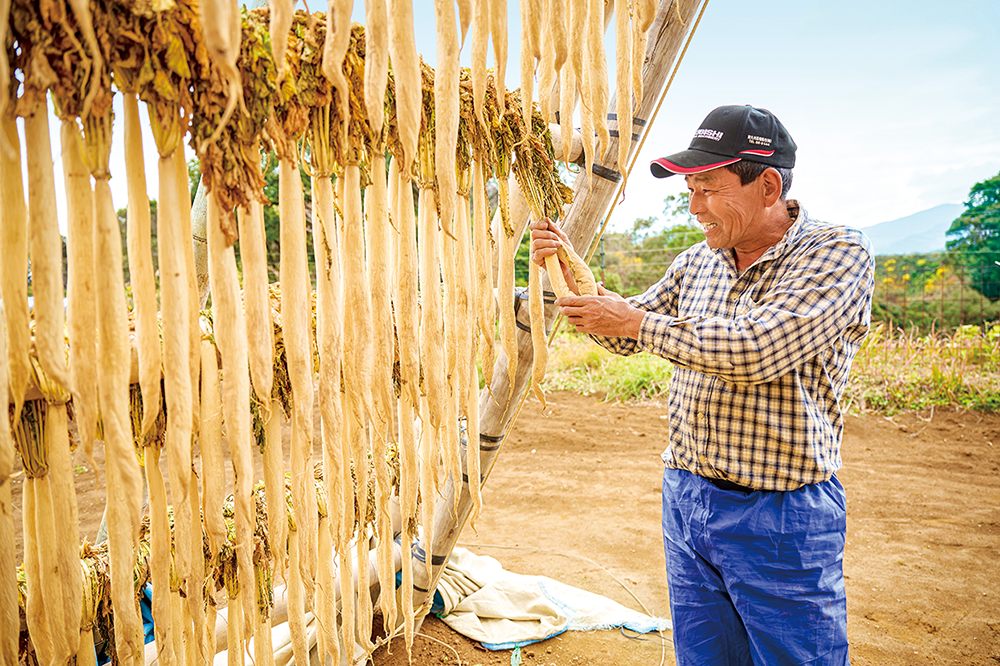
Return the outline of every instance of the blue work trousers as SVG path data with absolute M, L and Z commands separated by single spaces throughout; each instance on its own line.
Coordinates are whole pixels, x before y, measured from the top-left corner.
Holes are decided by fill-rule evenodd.
M 846 601 L 843 566 L 846 525 L 846 496 L 837 478 L 786 492 L 722 490 L 704 478 L 682 470 L 666 468 L 663 481 L 663 533 L 677 666 L 781 666 L 804 665 L 843 666 L 849 664 L 846 628 Z

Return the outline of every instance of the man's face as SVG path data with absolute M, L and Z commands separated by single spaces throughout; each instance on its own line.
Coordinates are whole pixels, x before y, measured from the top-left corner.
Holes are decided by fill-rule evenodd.
M 724 168 L 719 168 L 685 177 L 690 195 L 690 211 L 697 219 L 702 228 L 707 244 L 714 249 L 730 249 L 754 244 L 759 222 L 763 219 L 765 208 L 760 186 L 760 178 L 746 186 L 741 185 L 739 176 Z

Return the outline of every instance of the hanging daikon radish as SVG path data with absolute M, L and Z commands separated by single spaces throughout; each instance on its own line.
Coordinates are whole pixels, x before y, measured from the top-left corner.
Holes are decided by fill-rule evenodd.
M 350 42 L 351 32 L 351 16 L 354 0 L 328 0 L 327 27 L 323 49 L 322 71 L 326 78 L 334 88 L 339 110 L 338 116 L 341 121 L 340 132 L 342 136 L 346 136 L 346 124 L 350 114 L 349 98 L 350 85 L 343 73 L 343 62 Z
M 70 384 L 65 350 L 61 237 L 56 216 L 55 195 L 47 103 L 36 105 L 34 112 L 25 118 L 25 130 L 29 186 L 29 240 L 31 259 L 35 329 L 35 346 L 38 358 L 47 377 L 61 387 L 68 388 Z
M 443 278 L 444 306 L 444 332 L 445 370 L 443 434 L 440 444 L 446 471 L 452 477 L 453 499 L 453 506 L 457 507 L 462 487 L 462 474 L 460 452 L 459 419 L 459 401 L 461 389 L 457 382 L 457 368 L 462 352 L 459 348 L 459 329 L 462 324 L 459 317 L 458 276 L 456 237 L 443 236 L 440 256 L 440 273 Z M 460 279 L 465 279 L 467 275 L 462 275 Z
M 63 586 L 63 602 L 65 606 L 66 634 L 70 651 L 75 654 L 79 648 L 82 606 L 82 572 L 79 565 L 79 547 L 80 541 L 79 520 L 68 429 L 67 409 L 65 404 L 50 404 L 47 416 L 46 435 L 49 439 L 49 459 L 50 469 L 48 477 L 52 499 L 52 520 L 58 536 L 55 547 L 60 582 Z M 62 399 L 69 400 L 68 393 Z
M 149 204 L 146 192 L 146 181 L 138 103 L 134 94 L 125 94 L 123 100 L 124 108 L 125 154 L 128 190 L 127 229 L 127 245 L 131 286 L 134 306 L 134 314 L 139 371 L 139 382 L 145 407 L 142 419 L 141 434 L 148 433 L 156 419 L 160 402 L 161 366 L 160 338 L 157 317 L 156 287 L 151 252 L 151 221 Z
M 299 566 L 307 602 L 311 601 L 314 583 L 316 504 L 315 494 L 312 490 L 312 453 L 313 403 L 311 317 L 303 198 L 298 166 L 293 156 L 279 156 L 279 196 L 281 223 L 281 256 L 280 267 L 282 298 L 281 302 L 282 324 L 289 379 L 292 391 L 292 432 L 291 455 L 292 493 L 300 561 L 289 560 L 289 566 Z
M 546 27 L 549 31 L 549 44 L 554 54 L 553 63 L 554 70 L 558 74 L 568 59 L 569 49 L 567 30 L 569 17 L 567 5 L 568 0 L 546 0 L 547 14 Z
M 15 453 L 9 425 L 0 428 L 0 664 L 12 666 L 18 664 L 18 640 L 20 629 L 17 582 L 16 541 L 15 533 L 11 475 L 13 471 Z M 0 299 L 0 405 L 9 405 L 5 306 Z
M 98 412 L 97 380 L 96 311 L 94 248 L 93 194 L 89 172 L 84 161 L 82 141 L 76 122 L 63 119 L 61 131 L 62 157 L 67 203 L 67 310 L 71 388 L 78 434 L 83 452 L 96 476 L 97 467 L 93 457 L 93 448 Z M 137 279 L 133 276 L 133 294 L 137 312 L 137 336 L 139 328 L 138 320 L 139 294 Z M 159 371 L 157 367 L 157 397 L 159 392 Z M 155 327 L 155 296 L 154 292 L 153 313 Z
M 388 76 L 389 52 L 389 21 L 386 0 L 365 0 L 365 55 L 364 90 L 365 106 L 373 137 L 381 137 L 385 114 L 385 94 Z
M 376 488 L 376 500 L 377 570 L 381 592 L 379 598 L 386 626 L 395 627 L 395 596 L 383 592 L 395 589 L 395 571 L 393 563 L 393 537 L 389 502 L 392 491 L 387 463 L 388 443 L 396 439 L 392 429 L 394 408 L 393 384 L 394 342 L 391 296 L 392 277 L 391 224 L 389 212 L 385 162 L 380 156 L 375 155 L 372 167 L 372 183 L 366 192 L 365 204 L 368 281 L 371 289 L 373 357 L 373 381 L 374 435 L 371 439 Z M 398 171 L 393 160 L 392 177 L 398 184 Z
M 358 542 L 367 542 L 369 463 L 369 435 L 366 429 L 367 420 L 373 416 L 372 401 L 372 338 L 371 297 L 367 277 L 364 241 L 364 222 L 361 203 L 360 169 L 357 164 L 348 163 L 344 168 L 341 204 L 343 212 L 342 274 L 344 301 L 344 347 L 353 351 L 345 355 L 344 372 L 344 384 L 348 407 L 345 416 L 348 423 L 355 477 L 355 499 L 358 509 Z M 364 544 L 364 558 L 358 556 L 358 624 L 359 638 L 363 643 L 369 640 L 366 623 L 370 623 L 371 601 L 368 588 L 367 543 Z
M 422 100 L 422 83 L 419 57 L 416 51 L 413 28 L 413 15 L 412 0 L 389 0 L 389 19 L 390 37 L 389 48 L 394 77 L 398 131 L 404 154 L 403 166 L 401 170 L 405 173 L 410 173 L 414 162 L 417 158 L 417 147 L 420 129 Z
M 328 653 L 333 664 L 340 664 L 341 654 L 339 633 L 337 629 L 337 616 L 334 567 L 334 555 L 335 549 L 331 521 L 331 515 L 328 496 L 322 491 L 323 500 L 319 506 L 318 538 L 317 542 L 320 555 L 318 566 L 316 602 L 314 606 L 314 612 L 321 625 L 317 635 L 317 642 L 321 659 L 324 664 Z M 324 487 L 326 484 L 327 470 L 324 466 Z
M 6 113 L 9 97 L 8 92 L 11 73 L 7 49 L 3 47 L 0 51 L 0 91 L 4 91 L 0 96 L 0 118 L 6 118 Z M 6 44 L 9 27 L 9 17 L 11 6 L 11 0 L 0 0 L 0 44 Z M 0 132 L 0 152 L 7 153 L 10 157 L 14 157 L 12 146 L 7 143 L 6 137 Z
M 421 186 L 418 208 L 418 230 L 420 245 L 419 267 L 420 305 L 420 356 L 424 391 L 420 404 L 421 431 L 420 444 L 420 472 L 422 540 L 425 555 L 428 580 L 432 573 L 434 510 L 434 497 L 438 491 L 437 469 L 447 393 L 440 277 L 440 232 L 437 226 L 433 189 Z
M 479 388 L 475 362 L 477 329 L 475 323 L 477 315 L 476 300 L 477 281 L 473 269 L 473 250 L 469 214 L 471 202 L 468 193 L 469 173 L 464 176 L 463 196 L 459 200 L 456 228 L 457 232 L 457 264 L 459 273 L 457 298 L 458 304 L 458 323 L 456 373 L 460 415 L 466 418 L 466 472 L 472 504 L 470 516 L 473 526 L 481 508 L 478 406 Z M 472 168 L 476 169 L 477 165 L 473 163 Z M 454 482 L 459 486 L 457 477 Z
M 390 264 L 391 254 L 391 228 L 388 210 L 385 161 L 377 156 L 372 166 L 372 183 L 366 191 L 364 208 L 367 276 L 370 296 L 373 370 L 372 391 L 373 421 L 377 429 L 377 438 L 383 447 L 391 437 L 388 430 L 392 417 L 392 368 L 394 356 L 394 342 L 392 330 L 391 288 L 392 268 Z M 381 465 L 376 451 L 376 466 L 384 468 L 384 454 Z
M 501 347 L 507 359 L 508 381 L 508 395 L 504 398 L 509 400 L 512 393 L 516 375 L 518 351 L 517 345 L 513 287 L 514 283 L 514 258 L 519 240 L 515 236 L 515 231 L 511 225 L 509 187 L 510 183 L 501 177 L 498 181 L 499 187 L 499 215 L 500 223 L 498 233 L 499 239 L 497 289 L 499 302 L 500 320 L 499 328 Z
M 52 430 L 59 411 L 65 421 L 65 403 L 68 399 L 69 377 L 65 354 L 62 267 L 62 248 L 55 207 L 55 191 L 51 153 L 47 104 L 43 102 L 35 106 L 33 113 L 25 118 L 29 195 L 29 237 L 35 322 L 35 346 L 38 357 L 35 380 L 48 404 L 44 445 L 50 460 L 65 439 L 65 456 L 69 456 L 65 426 L 60 436 Z M 71 574 L 80 575 L 75 552 L 79 540 L 56 539 L 55 518 L 69 518 L 63 511 L 70 504 L 67 494 L 75 493 L 70 470 L 68 487 L 66 478 L 58 478 L 55 487 L 50 476 L 36 478 L 36 527 L 41 548 L 38 555 L 43 593 L 47 604 L 58 606 L 46 610 L 53 647 L 53 659 L 64 660 L 76 653 L 79 642 L 80 580 L 70 578 Z M 72 563 L 72 572 L 66 569 Z
M 480 362 L 487 387 L 491 386 L 494 360 L 494 342 L 496 322 L 496 301 L 493 290 L 494 276 L 492 257 L 494 242 L 491 233 L 485 184 L 484 165 L 475 157 L 472 164 L 473 180 L 473 202 L 475 206 L 473 218 L 474 231 L 476 301 L 479 336 Z
M 410 655 L 414 632 L 413 594 L 411 552 L 411 531 L 415 530 L 418 486 L 418 468 L 416 444 L 416 423 L 419 389 L 419 317 L 417 296 L 418 264 L 412 185 L 407 173 L 401 171 L 398 178 L 395 224 L 399 235 L 396 254 L 395 288 L 393 294 L 393 308 L 400 361 L 400 399 L 399 428 L 400 486 L 399 492 L 401 521 L 402 578 L 399 593 L 399 610 L 403 618 L 405 644 Z
M 546 403 L 541 383 L 544 378 L 548 355 L 547 338 L 545 328 L 545 320 L 544 305 L 540 277 L 540 267 L 533 260 L 529 264 L 529 300 L 532 344 L 533 352 L 531 388 L 544 409 Z
M 461 44 L 463 45 L 469 28 L 474 19 L 473 13 L 474 9 L 473 4 L 474 0 L 456 0 L 458 7 L 460 23 L 461 39 Z
M 321 622 L 325 645 L 335 663 L 339 663 L 340 643 L 336 621 L 336 596 L 332 568 L 334 552 L 343 557 L 348 551 L 344 536 L 343 492 L 343 453 L 341 439 L 343 435 L 343 416 L 341 402 L 341 358 L 343 341 L 340 286 L 339 245 L 336 234 L 336 219 L 330 175 L 322 175 L 317 147 L 313 146 L 313 193 L 316 215 L 313 231 L 313 242 L 317 265 L 317 340 L 320 361 L 318 384 L 323 453 L 323 483 L 328 503 L 326 518 L 320 520 L 318 538 L 319 558 L 316 597 L 317 617 Z
M 568 2 L 568 53 L 567 57 L 569 67 L 563 66 L 560 77 L 560 119 L 562 142 L 563 161 L 570 162 L 572 141 L 568 138 L 573 136 L 573 114 L 578 94 L 581 102 L 581 124 L 588 124 L 588 93 L 584 83 L 584 61 L 587 54 L 586 37 L 588 0 L 582 0 L 578 2 Z M 588 132 L 583 132 L 585 146 L 588 138 Z M 593 139 L 591 133 L 589 140 L 592 147 Z M 592 124 L 589 125 L 592 133 Z
M 210 136 L 199 148 L 199 153 L 204 153 L 207 144 L 213 143 L 220 137 L 238 104 L 243 107 L 242 76 L 236 65 L 240 54 L 241 24 L 241 12 L 239 4 L 234 0 L 202 0 L 199 4 L 204 43 L 213 64 L 217 69 L 228 88 L 228 97 L 226 107 L 219 123 Z M 80 3 L 85 0 L 75 0 Z
M 174 475 L 188 488 L 188 495 L 180 506 L 175 505 L 175 515 L 183 518 L 175 523 L 175 564 L 179 562 L 181 572 L 191 571 L 182 577 L 183 605 L 181 638 L 188 662 L 206 660 L 208 656 L 199 653 L 208 642 L 204 637 L 206 630 L 202 578 L 204 563 L 203 541 L 197 528 L 200 518 L 197 479 L 193 476 L 191 464 L 183 468 L 171 466 L 172 457 L 168 456 L 168 468 L 171 478 L 171 488 L 175 486 Z M 200 422 L 200 410 L 195 407 L 200 379 L 201 342 L 200 313 L 200 298 L 193 251 L 194 243 L 190 240 L 181 244 L 185 266 L 188 312 L 188 353 L 189 383 L 192 400 L 191 418 L 193 434 L 197 434 Z M 183 151 L 175 150 L 173 154 L 176 196 L 181 203 L 180 214 L 182 228 L 188 231 L 188 238 L 192 227 L 188 170 Z M 185 453 L 189 460 L 192 452 L 193 439 L 188 441 Z M 252 594 L 242 595 L 245 605 L 252 604 Z M 234 225 L 231 221 L 227 221 L 228 228 Z M 227 245 L 233 241 L 227 236 Z
M 271 416 L 264 424 L 264 434 L 265 442 L 263 454 L 263 461 L 265 484 L 265 495 L 268 519 L 268 535 L 272 548 L 273 565 L 275 577 L 279 577 L 286 582 L 288 517 L 285 493 L 285 468 L 281 433 L 282 415 L 280 401 L 274 399 L 271 404 Z
M 580 98 L 581 133 L 584 155 L 585 176 L 588 183 L 592 177 L 593 169 L 596 157 L 595 135 L 597 131 L 595 127 L 594 109 L 592 82 L 594 75 L 592 68 L 584 66 L 582 77 L 578 79 Z
M 645 60 L 649 31 L 655 18 L 658 2 L 657 0 L 635 0 L 633 7 L 632 58 L 632 84 L 636 107 L 640 107 L 643 96 L 643 83 L 642 72 Z
M 105 360 L 98 365 L 98 385 L 104 436 L 107 492 L 107 519 L 112 603 L 115 609 L 114 618 L 116 652 L 121 666 L 137 666 L 142 663 L 142 628 L 133 581 L 133 572 L 141 511 L 142 484 L 131 433 L 129 410 L 129 392 L 130 358 L 123 275 L 120 269 L 122 253 L 120 229 L 111 196 L 108 167 L 110 153 L 111 119 L 109 114 L 102 118 L 90 118 L 85 121 L 89 145 L 97 146 L 93 153 L 101 156 L 94 174 L 95 265 L 116 267 L 111 270 L 97 270 L 98 357 Z M 167 220 L 160 218 L 158 227 L 159 247 L 164 253 L 173 250 Z M 177 407 L 186 428 L 184 443 L 190 452 L 190 414 Z M 170 268 L 160 257 L 161 274 Z M 164 328 L 171 317 L 164 306 Z M 169 169 L 168 184 L 173 182 L 173 169 Z M 168 190 L 172 198 L 176 190 L 172 188 Z M 190 394 L 186 404 L 190 411 Z
M 541 58 L 541 43 L 542 7 L 539 0 L 521 0 L 520 4 L 521 46 L 520 60 L 521 82 L 521 105 L 522 117 L 526 125 L 530 128 L 533 98 L 534 75 L 536 60 Z
M 0 145 L 0 195 L 4 204 L 0 207 L 0 244 L 3 248 L 3 260 L 0 264 L 0 295 L 5 304 L 7 319 L 7 354 L 3 360 L 8 364 L 10 395 L 14 408 L 11 418 L 16 421 L 19 417 L 31 372 L 29 360 L 30 341 L 30 321 L 27 292 L 28 256 L 28 230 L 27 211 L 24 199 L 21 166 L 20 140 L 14 118 L 4 116 L 0 118 L 3 135 L 3 141 L 10 150 L 4 150 Z
M 273 383 L 274 344 L 268 292 L 267 260 L 262 205 L 256 201 L 250 203 L 249 210 L 241 207 L 238 211 L 238 221 L 243 281 L 244 288 L 243 295 L 246 318 L 251 384 L 261 410 L 261 419 L 266 422 L 270 419 L 271 395 Z
M 269 0 L 271 21 L 270 28 L 270 39 L 273 51 L 274 61 L 277 71 L 277 83 L 280 85 L 287 71 L 287 66 L 285 61 L 288 45 L 288 36 L 291 29 L 295 8 L 295 0 Z
M 610 137 L 607 125 L 608 90 L 607 65 L 604 44 L 604 0 L 589 0 L 586 37 L 584 39 L 588 52 L 588 56 L 585 77 L 589 85 L 589 103 L 583 111 L 589 110 L 592 116 L 592 124 L 598 140 L 592 163 L 601 160 L 610 143 Z
M 192 461 L 192 438 L 195 430 L 198 371 L 200 364 L 200 333 L 197 326 L 197 303 L 188 202 L 187 169 L 183 162 L 183 151 L 178 147 L 165 160 L 161 158 L 161 189 L 179 205 L 164 219 L 158 218 L 158 247 L 160 256 L 162 323 L 167 421 L 165 444 L 171 501 L 175 515 L 173 560 L 175 577 L 171 582 L 175 659 L 183 660 L 186 646 L 194 644 L 194 591 L 196 571 L 201 571 L 202 552 L 193 553 L 190 547 L 198 508 L 197 487 L 190 486 L 190 472 Z M 171 356 L 168 352 L 168 339 L 179 364 L 172 371 L 186 374 L 169 381 Z M 171 392 L 176 402 L 173 409 L 185 422 L 171 430 Z M 172 230 L 163 228 L 172 221 L 176 225 Z M 169 281 L 176 283 L 169 286 L 170 298 L 165 284 Z M 165 261 L 168 252 L 177 256 Z M 198 331 L 197 339 L 192 340 L 192 331 Z M 179 310 L 185 310 L 182 319 Z
M 494 60 L 494 78 L 495 92 L 499 107 L 501 117 L 505 111 L 505 99 L 506 95 L 505 78 L 507 55 L 507 3 L 503 0 L 489 0 L 490 30 L 493 42 Z
M 174 650 L 175 639 L 174 632 L 181 629 L 172 622 L 170 583 L 172 541 L 168 519 L 166 491 L 160 464 L 161 449 L 158 444 L 146 446 L 144 453 L 144 466 L 149 493 L 150 553 L 150 581 L 152 585 L 152 613 L 157 650 L 157 658 L 163 666 L 171 666 L 183 660 L 183 655 L 175 655 Z M 202 446 L 203 463 L 210 459 Z M 146 404 L 147 411 L 152 410 L 152 405 Z
M 45 401 L 34 400 L 25 403 L 18 421 L 12 422 L 11 426 L 26 477 L 22 490 L 22 530 L 24 542 L 23 564 L 26 582 L 25 619 L 27 628 L 40 664 L 47 665 L 54 664 L 53 655 L 55 650 L 43 587 L 42 562 L 40 558 L 41 546 L 50 544 L 41 540 L 48 537 L 46 528 L 40 529 L 36 521 L 38 488 L 48 470 L 47 452 L 44 445 Z M 57 598 L 62 597 L 59 589 Z
M 190 515 L 187 471 L 191 465 L 192 411 L 193 402 L 190 367 L 190 309 L 187 276 L 188 269 L 183 246 L 190 243 L 190 229 L 183 226 L 181 209 L 188 199 L 178 199 L 177 171 L 172 154 L 164 154 L 164 146 L 158 146 L 161 154 L 158 164 L 159 186 L 157 225 L 163 348 L 163 386 L 167 417 L 164 445 L 168 460 L 171 502 L 179 516 Z M 192 566 L 184 569 L 182 563 L 190 561 L 188 549 L 181 545 L 178 556 L 178 585 L 186 581 Z M 179 616 L 173 627 L 173 641 L 171 647 L 175 652 L 182 629 Z M 173 616 L 173 605 L 168 598 L 164 603 L 170 603 L 170 615 Z M 177 660 L 183 659 L 183 653 L 174 655 Z
M 627 171 L 628 154 L 632 143 L 632 89 L 631 82 L 632 56 L 631 52 L 632 40 L 629 12 L 630 0 L 615 0 L 615 6 L 616 92 L 616 113 L 619 136 L 617 170 L 624 175 Z
M 561 154 L 558 158 L 567 163 L 571 161 L 572 138 L 574 129 L 573 116 L 577 91 L 577 81 L 573 67 L 567 63 L 559 72 L 559 114 L 561 145 Z
M 437 70 L 434 76 L 435 173 L 437 180 L 437 198 L 440 211 L 440 224 L 446 236 L 453 236 L 453 221 L 455 213 L 456 180 L 455 169 L 455 148 L 458 138 L 459 104 L 459 45 L 454 13 L 454 0 L 434 0 L 437 35 Z
M 341 602 L 341 626 L 344 650 L 352 650 L 356 642 L 356 615 L 357 601 L 354 584 L 354 570 L 350 548 L 358 520 L 358 507 L 355 490 L 355 481 L 351 461 L 355 454 L 355 419 L 351 413 L 357 396 L 351 396 L 346 390 L 346 373 L 343 377 L 343 389 L 339 392 L 343 417 L 340 433 L 341 459 L 341 484 L 342 492 L 340 506 L 342 512 L 340 541 L 344 550 L 339 559 L 340 596 Z M 341 263 L 339 275 L 342 289 L 339 313 L 343 318 L 340 323 L 343 335 L 342 342 L 344 352 L 349 349 L 346 315 L 347 294 L 343 292 L 347 257 L 345 256 L 347 239 L 343 221 L 339 218 L 337 236 L 341 240 L 339 259 Z M 336 183 L 336 197 L 342 216 L 345 209 L 345 178 L 339 177 Z M 342 370 L 347 373 L 347 360 L 344 354 Z
M 190 384 L 193 399 L 196 399 L 200 379 L 200 341 L 202 337 L 200 323 L 200 297 L 194 257 L 194 239 L 182 245 L 186 271 L 189 313 L 188 343 Z M 185 230 L 190 230 L 192 226 L 191 204 L 188 166 L 182 150 L 173 152 L 173 162 L 176 173 L 174 183 L 177 188 L 177 199 L 182 202 L 180 209 L 181 222 Z M 200 414 L 197 409 L 192 409 L 192 433 L 197 434 Z M 195 512 L 198 504 L 197 497 L 190 503 L 190 512 Z M 232 245 L 233 239 L 227 235 L 227 245 Z M 228 227 L 232 224 L 227 214 L 225 221 Z M 190 490 L 197 495 L 197 486 Z M 193 516 L 192 525 L 197 524 L 197 520 Z M 199 547 L 196 557 L 202 555 Z M 189 595 L 188 600 L 193 600 Z
M 227 247 L 221 225 L 219 203 L 216 196 L 209 192 L 208 208 L 209 275 L 212 295 L 215 338 L 222 362 L 222 370 L 224 376 L 222 410 L 234 475 L 234 519 L 236 527 L 236 554 L 240 588 L 239 594 L 244 618 L 252 619 L 256 611 L 253 585 L 254 571 L 251 554 L 255 525 L 253 499 L 253 466 L 251 450 L 250 393 L 246 326 L 241 304 L 240 289 L 233 246 Z M 245 638 L 250 638 L 248 630 Z
M 542 39 L 541 56 L 538 66 L 539 92 L 538 96 L 541 115 L 547 124 L 553 122 L 557 109 L 553 109 L 553 86 L 558 80 L 555 65 L 555 47 L 553 35 L 553 26 L 549 15 L 550 7 L 552 0 L 546 0 L 540 8 L 545 10 L 544 22 L 540 38 Z
M 218 363 L 216 347 L 209 338 L 203 338 L 200 345 L 201 359 L 201 379 L 199 444 L 202 466 L 202 509 L 205 532 L 208 538 L 209 552 L 214 560 L 227 537 L 227 530 L 223 516 L 223 504 L 225 497 L 225 465 L 222 447 L 222 409 Z
M 487 46 L 490 28 L 490 0 L 473 0 L 472 40 L 470 77 L 472 83 L 474 111 L 475 117 L 482 129 L 486 128 L 483 116 L 483 107 L 487 81 L 486 70 L 486 64 Z

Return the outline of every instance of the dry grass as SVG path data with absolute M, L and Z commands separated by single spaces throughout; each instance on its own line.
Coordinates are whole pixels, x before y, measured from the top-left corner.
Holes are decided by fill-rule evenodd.
M 922 335 L 876 324 L 855 359 L 844 399 L 846 408 L 890 414 L 939 406 L 950 406 L 987 411 L 1000 411 L 1000 322 L 983 327 L 964 326 L 952 331 L 937 331 Z M 549 367 L 544 386 L 548 390 L 572 390 L 584 394 L 605 393 L 607 400 L 626 401 L 666 397 L 673 368 L 669 362 L 648 354 L 618 357 L 599 347 L 585 337 L 572 332 L 558 333 L 550 349 Z

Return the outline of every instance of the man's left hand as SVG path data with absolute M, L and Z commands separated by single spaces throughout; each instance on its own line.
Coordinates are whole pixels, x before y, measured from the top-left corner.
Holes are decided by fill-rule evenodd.
M 608 337 L 625 337 L 638 340 L 640 327 L 646 312 L 633 307 L 621 296 L 598 285 L 598 296 L 570 296 L 557 299 L 556 304 L 569 323 L 582 333 Z

